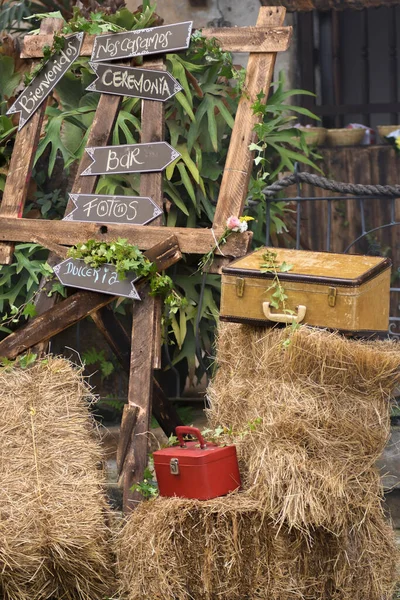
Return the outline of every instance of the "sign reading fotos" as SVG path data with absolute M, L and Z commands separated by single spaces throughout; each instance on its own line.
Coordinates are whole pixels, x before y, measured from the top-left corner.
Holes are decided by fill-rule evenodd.
M 64 49 L 52 56 L 39 73 L 22 92 L 14 103 L 7 112 L 7 114 L 20 113 L 20 117 L 18 131 L 22 128 L 48 96 L 75 60 L 79 57 L 84 34 L 82 32 L 65 38 L 65 44 Z
M 105 61 L 126 58 L 143 55 L 164 53 L 189 48 L 190 40 L 193 22 L 189 21 L 180 23 L 151 28 L 125 32 L 114 34 L 107 34 L 96 36 L 91 57 L 92 62 Z
M 152 100 L 166 101 L 183 89 L 178 82 L 169 72 L 146 69 L 141 69 L 103 63 L 89 63 L 91 67 L 95 72 L 97 76 L 95 80 L 86 88 L 86 90 L 109 94 L 126 96 Z
M 102 293 L 131 298 L 137 300 L 141 300 L 136 288 L 133 284 L 138 278 L 134 272 L 128 273 L 126 279 L 120 281 L 114 266 L 110 264 L 105 264 L 99 267 L 92 267 L 86 264 L 84 260 L 68 258 L 55 266 L 53 269 L 60 282 L 65 286 L 77 288 Z
M 166 142 L 155 142 L 153 143 L 133 144 L 129 145 L 94 147 L 85 149 L 92 160 L 92 164 L 87 167 L 80 175 L 93 175 L 127 173 L 155 172 L 164 170 L 167 166 L 181 155 Z
M 68 221 L 91 222 L 109 224 L 119 223 L 137 225 L 144 225 L 150 222 L 162 214 L 161 209 L 148 197 L 119 196 L 86 194 L 69 194 L 70 199 L 74 202 L 76 208 L 69 213 L 63 220 Z

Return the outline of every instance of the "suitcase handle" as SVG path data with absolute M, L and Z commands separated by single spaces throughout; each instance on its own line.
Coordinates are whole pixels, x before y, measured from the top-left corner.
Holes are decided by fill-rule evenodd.
M 200 448 L 203 449 L 206 447 L 206 443 L 199 429 L 194 427 L 188 426 L 177 426 L 175 429 L 176 435 L 179 441 L 181 447 L 185 447 L 185 443 L 183 437 L 184 434 L 189 434 L 197 438 L 200 444 Z
M 270 302 L 263 302 L 263 311 L 266 318 L 271 321 L 279 323 L 300 323 L 304 319 L 306 312 L 306 306 L 302 305 L 297 306 L 297 314 L 271 313 Z

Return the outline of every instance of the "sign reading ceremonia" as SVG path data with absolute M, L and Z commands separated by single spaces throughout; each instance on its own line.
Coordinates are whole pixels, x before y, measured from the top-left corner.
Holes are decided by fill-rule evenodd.
M 38 74 L 29 84 L 18 97 L 6 114 L 20 113 L 20 117 L 18 130 L 21 130 L 25 124 L 48 96 L 75 60 L 79 57 L 84 34 L 81 32 L 65 38 L 65 43 L 64 48 L 52 56 Z
M 95 38 L 91 58 L 92 62 L 105 61 L 126 58 L 143 55 L 165 53 L 188 48 L 189 46 L 193 22 L 189 21 L 180 23 L 145 29 L 109 34 L 100 35 Z
M 148 197 L 120 196 L 85 194 L 69 194 L 70 199 L 74 202 L 76 208 L 69 213 L 63 220 L 68 221 L 93 222 L 97 223 L 112 224 L 116 223 L 138 225 L 144 225 L 150 222 L 162 214 L 162 210 Z
M 99 267 L 91 267 L 81 259 L 69 258 L 54 266 L 53 270 L 60 281 L 65 286 L 78 288 L 96 292 L 131 298 L 137 300 L 141 300 L 139 295 L 133 284 L 138 278 L 134 272 L 127 274 L 127 278 L 123 280 L 119 279 L 113 264 L 105 264 Z
M 102 93 L 132 97 L 136 97 L 150 100 L 165 101 L 181 91 L 182 87 L 174 77 L 169 72 L 146 69 L 133 68 L 120 65 L 116 65 L 103 63 L 88 63 L 97 75 L 96 79 L 85 90 Z
M 165 141 L 160 142 L 114 146 L 89 147 L 85 149 L 92 160 L 92 164 L 87 167 L 80 175 L 95 175 L 121 173 L 155 172 L 163 170 L 181 155 Z

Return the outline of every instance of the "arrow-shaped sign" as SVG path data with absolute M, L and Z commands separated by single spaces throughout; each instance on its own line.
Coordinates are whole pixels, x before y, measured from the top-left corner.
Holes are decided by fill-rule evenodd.
M 90 147 L 85 149 L 93 161 L 80 175 L 93 175 L 123 173 L 146 172 L 162 171 L 172 162 L 181 155 L 166 142 L 153 142 L 155 143 L 136 144 L 116 146 Z
M 148 197 L 120 196 L 85 194 L 69 194 L 70 199 L 74 202 L 76 208 L 67 215 L 63 220 L 109 224 L 118 223 L 140 225 L 145 225 L 162 214 L 162 210 Z
M 103 63 L 95 63 L 89 62 L 90 66 L 95 72 L 97 76 L 95 80 L 86 88 L 86 90 L 109 94 L 126 96 L 152 100 L 165 101 L 183 89 L 178 82 L 169 72 L 146 69 L 141 69 Z
M 7 114 L 20 113 L 20 117 L 18 130 L 21 129 L 47 97 L 72 64 L 79 57 L 84 33 L 81 32 L 65 38 L 65 44 L 64 49 L 52 56 L 40 72 L 30 83 L 19 96 L 7 112 Z
M 92 267 L 87 264 L 81 259 L 68 258 L 55 266 L 53 269 L 61 283 L 66 286 L 118 296 L 123 296 L 138 300 L 142 300 L 133 284 L 138 278 L 134 272 L 127 273 L 127 279 L 123 280 L 119 280 L 113 264 L 105 264 L 100 267 Z
M 94 42 L 91 60 L 95 62 L 112 60 L 150 54 L 171 52 L 189 47 L 193 21 L 179 23 L 151 28 L 130 31 L 114 34 L 108 34 L 96 36 Z

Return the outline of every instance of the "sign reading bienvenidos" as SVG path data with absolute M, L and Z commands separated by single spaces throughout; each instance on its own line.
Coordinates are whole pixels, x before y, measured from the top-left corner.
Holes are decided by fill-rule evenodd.
M 39 73 L 22 92 L 14 103 L 7 112 L 7 114 L 20 113 L 20 117 L 18 130 L 22 130 L 21 129 L 47 97 L 63 76 L 72 64 L 79 56 L 84 34 L 82 32 L 65 37 L 65 44 L 64 49 L 52 56 Z
M 95 80 L 86 88 L 86 90 L 109 94 L 126 96 L 152 100 L 165 101 L 181 91 L 182 87 L 174 77 L 169 72 L 146 69 L 135 68 L 103 63 L 89 63 L 91 67 L 95 72 L 97 76 Z
M 150 172 L 155 172 L 164 170 L 167 166 L 180 156 L 180 153 L 173 148 L 166 142 L 160 142 L 114 146 L 89 147 L 85 149 L 93 161 L 80 175 L 95 175 L 108 174 Z
M 142 300 L 133 284 L 138 278 L 134 272 L 128 273 L 126 279 L 120 280 L 113 264 L 105 264 L 99 267 L 92 267 L 87 264 L 81 259 L 69 258 L 56 265 L 53 269 L 61 283 L 65 286 L 88 290 L 118 296 L 122 296 L 138 300 Z
M 126 58 L 143 55 L 171 52 L 178 50 L 185 49 L 189 47 L 193 22 L 189 21 L 180 23 L 151 28 L 125 32 L 114 34 L 107 34 L 96 36 L 93 47 L 91 61 L 95 62 L 112 60 Z
M 69 213 L 63 220 L 70 221 L 91 222 L 109 224 L 118 223 L 140 225 L 144 225 L 150 222 L 162 214 L 161 209 L 148 197 L 119 196 L 86 194 L 69 194 L 70 199 L 74 202 L 76 208 Z

